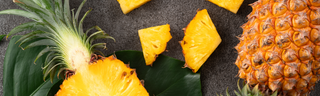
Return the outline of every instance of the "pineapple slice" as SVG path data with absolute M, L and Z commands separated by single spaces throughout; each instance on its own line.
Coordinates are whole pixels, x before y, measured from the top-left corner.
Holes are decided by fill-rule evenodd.
M 165 51 L 167 43 L 172 37 L 170 33 L 170 25 L 168 24 L 165 25 L 157 26 L 144 29 L 142 29 L 138 31 L 140 39 L 143 52 L 146 64 L 147 65 L 152 65 L 152 64 L 156 59 L 157 55 L 158 55 Z
M 236 14 L 237 12 L 244 0 L 208 0 L 211 2 L 215 4 L 228 10 Z
M 185 66 L 190 68 L 195 74 L 199 69 L 213 52 L 218 46 L 221 42 L 222 41 L 213 23 L 212 22 L 210 17 L 206 9 L 203 10 L 199 11 L 193 19 L 186 28 L 184 34 L 185 32 L 185 35 L 183 39 L 180 43 L 182 47 L 185 58 L 186 63 Z
M 124 14 L 126 14 L 135 9 L 150 1 L 151 0 L 117 0 L 119 3 L 122 10 Z
M 129 68 L 121 61 L 117 59 L 113 56 L 110 56 L 102 60 L 98 60 L 98 61 L 89 65 L 85 65 L 85 66 L 81 68 L 84 70 L 80 70 L 72 76 L 65 80 L 64 81 L 62 85 L 60 85 L 60 89 L 56 95 L 57 96 L 146 96 L 150 95 L 148 93 L 141 83 L 136 74 L 134 70 Z

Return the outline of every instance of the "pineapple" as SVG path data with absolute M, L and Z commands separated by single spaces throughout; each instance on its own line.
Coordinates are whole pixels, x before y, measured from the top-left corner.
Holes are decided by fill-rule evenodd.
M 207 0 L 215 4 L 228 10 L 236 14 L 238 10 L 242 4 L 244 0 Z
M 60 85 L 60 89 L 56 95 L 59 96 L 98 96 L 96 95 L 103 96 L 148 96 L 147 92 L 140 82 L 136 75 L 135 70 L 129 68 L 121 61 L 112 56 L 107 57 L 107 58 L 91 63 L 93 65 L 86 65 L 81 67 L 83 67 L 82 71 L 81 71 L 64 81 L 62 85 Z
M 314 87 L 316 82 L 320 79 L 319 75 L 320 61 L 320 30 L 319 32 L 320 24 L 320 0 L 260 0 L 252 4 L 253 11 L 248 16 L 248 22 L 243 25 L 243 34 L 239 37 L 240 43 L 235 48 L 238 53 L 238 57 L 235 63 L 239 69 L 238 76 L 246 81 L 250 85 L 262 85 L 263 89 L 269 89 L 273 92 L 278 90 L 279 94 L 292 96 L 301 95 L 308 95 Z
M 151 0 L 117 0 L 119 3 L 122 10 L 124 14 L 126 14 L 135 9 L 150 1 Z
M 185 66 L 190 68 L 195 74 L 199 69 L 205 62 L 208 58 L 214 51 L 222 41 L 213 23 L 212 22 L 210 17 L 206 9 L 197 12 L 196 16 L 193 19 L 185 29 L 184 34 L 185 32 L 185 35 L 183 39 L 180 43 L 182 47 L 185 58 L 186 63 Z
M 156 57 L 160 54 L 165 51 L 167 43 L 172 37 L 170 33 L 170 25 L 168 24 L 165 25 L 157 26 L 144 29 L 142 29 L 138 31 L 141 43 L 142 48 L 143 50 L 143 54 L 145 59 L 146 65 L 152 65 L 152 64 L 156 59 Z
M 71 94 L 80 90 L 77 89 L 92 91 L 92 95 L 102 95 L 106 93 L 98 93 L 107 89 L 105 88 L 101 88 L 101 85 L 111 84 L 118 85 L 110 88 L 109 92 L 115 91 L 123 91 L 118 93 L 136 95 L 134 92 L 131 94 L 129 90 L 133 90 L 139 94 L 148 95 L 146 91 L 141 84 L 135 75 L 132 75 L 131 69 L 122 67 L 126 66 L 119 60 L 108 58 L 103 62 L 98 58 L 104 58 L 92 52 L 101 52 L 95 49 L 98 48 L 106 48 L 106 43 L 99 43 L 93 44 L 92 42 L 97 39 L 104 39 L 109 38 L 114 39 L 97 26 L 91 28 L 84 32 L 82 25 L 84 19 L 91 10 L 87 11 L 80 21 L 78 21 L 80 11 L 86 0 L 83 1 L 77 11 L 75 12 L 69 8 L 69 0 L 63 0 L 64 4 L 61 0 L 14 0 L 15 3 L 25 10 L 15 9 L 11 9 L 0 11 L 0 14 L 12 14 L 26 17 L 33 20 L 33 21 L 19 25 L 15 28 L 6 36 L 7 38 L 12 35 L 21 31 L 32 30 L 32 32 L 26 34 L 19 39 L 22 50 L 25 49 L 37 46 L 48 46 L 40 52 L 35 60 L 45 54 L 48 54 L 46 60 L 43 65 L 44 81 L 49 74 L 51 82 L 57 72 L 58 72 L 58 76 L 63 76 L 65 79 L 70 78 L 70 80 L 65 80 L 62 86 L 61 85 L 62 90 L 59 91 L 62 95 L 67 94 Z M 96 29 L 97 31 L 88 36 L 87 34 L 91 29 Z M 114 82 L 108 77 L 112 77 L 122 82 Z M 121 88 L 126 88 L 128 91 L 124 91 Z M 127 78 L 117 78 L 122 76 Z M 117 93 L 107 93 L 110 94 L 119 94 Z M 88 83 L 87 85 L 83 85 L 83 83 Z M 80 86 L 72 86 L 78 84 Z M 131 85 L 128 87 L 128 82 Z M 65 87 L 68 90 L 64 90 Z M 125 73 L 127 73 L 125 77 Z

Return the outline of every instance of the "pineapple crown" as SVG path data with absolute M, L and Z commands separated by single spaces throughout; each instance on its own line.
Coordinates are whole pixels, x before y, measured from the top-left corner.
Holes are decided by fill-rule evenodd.
M 100 39 L 108 38 L 114 40 L 114 38 L 105 33 L 102 29 L 96 26 L 90 28 L 84 32 L 82 26 L 84 19 L 92 9 L 86 12 L 82 18 L 78 21 L 80 12 L 86 0 L 81 3 L 76 12 L 72 9 L 70 11 L 69 0 L 13 0 L 13 2 L 25 10 L 15 9 L 11 9 L 0 11 L 0 14 L 9 14 L 21 16 L 34 20 L 17 26 L 13 29 L 7 34 L 6 38 L 17 33 L 22 32 L 27 30 L 32 31 L 22 36 L 16 43 L 20 42 L 19 46 L 24 50 L 25 49 L 34 47 L 39 46 L 48 46 L 41 51 L 40 52 L 33 62 L 36 62 L 38 58 L 46 54 L 46 59 L 42 66 L 44 75 L 44 81 L 49 74 L 52 82 L 54 76 L 58 71 L 58 78 L 60 74 L 62 77 L 66 74 L 71 71 L 75 71 L 82 64 L 89 64 L 91 59 L 91 55 L 93 55 L 93 52 L 103 53 L 98 50 L 94 48 L 102 48 L 106 49 L 106 43 L 99 43 L 93 44 L 93 40 Z M 88 36 L 88 32 L 94 29 L 99 30 Z
M 247 83 L 246 85 L 244 81 L 243 83 L 244 87 L 243 85 L 242 90 L 239 84 L 240 80 L 240 78 L 237 83 L 237 86 L 239 91 L 238 93 L 235 89 L 234 92 L 237 96 L 276 96 L 278 95 L 278 92 L 276 91 L 274 92 L 270 95 L 268 94 L 270 93 L 266 93 L 259 90 L 259 84 L 255 85 L 253 89 L 251 91 L 251 89 Z M 226 96 L 230 96 L 229 92 L 228 91 L 228 87 L 226 91 Z M 217 94 L 217 96 L 222 96 L 224 96 L 220 94 L 220 95 Z

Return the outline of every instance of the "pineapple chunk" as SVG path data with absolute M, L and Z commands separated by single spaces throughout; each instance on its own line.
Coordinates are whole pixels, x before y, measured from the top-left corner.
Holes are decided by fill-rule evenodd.
M 157 26 L 144 29 L 142 29 L 138 31 L 140 39 L 143 52 L 146 64 L 147 65 L 152 65 L 152 64 L 156 59 L 157 55 L 158 55 L 165 51 L 167 43 L 172 37 L 170 33 L 170 25 L 168 24 L 165 25 Z
M 150 1 L 151 0 L 117 0 L 119 3 L 122 10 L 124 14 L 126 14 L 135 9 Z
M 213 52 L 218 46 L 221 42 L 222 41 L 213 23 L 212 22 L 210 17 L 206 9 L 199 11 L 193 19 L 186 28 L 184 34 L 185 32 L 185 35 L 183 39 L 180 43 L 182 47 L 186 63 L 185 66 L 190 68 L 195 74 L 199 69 Z
M 215 4 L 228 10 L 236 14 L 237 12 L 244 0 L 208 0 L 211 2 Z

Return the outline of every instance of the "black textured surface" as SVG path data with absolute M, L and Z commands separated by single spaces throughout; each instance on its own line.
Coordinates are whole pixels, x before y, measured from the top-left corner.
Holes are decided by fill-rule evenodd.
M 224 94 L 227 87 L 232 96 L 234 96 L 233 90 L 237 90 L 236 84 L 238 79 L 237 75 L 238 69 L 234 63 L 237 56 L 236 50 L 234 48 L 239 41 L 236 37 L 242 33 L 240 26 L 247 21 L 246 16 L 253 10 L 247 5 L 257 0 L 244 0 L 244 1 L 237 14 L 231 12 L 219 7 L 211 2 L 204 0 L 153 0 L 132 11 L 126 15 L 123 14 L 117 1 L 115 0 L 88 0 L 82 11 L 82 15 L 90 8 L 94 9 L 87 17 L 84 22 L 84 28 L 86 29 L 96 25 L 100 26 L 105 31 L 116 39 L 116 43 L 111 40 L 98 40 L 98 42 L 107 42 L 108 51 L 104 51 L 104 54 L 109 54 L 121 50 L 135 50 L 142 51 L 138 34 L 138 30 L 144 28 L 160 25 L 167 24 L 167 23 L 171 25 L 171 34 L 173 38 L 168 43 L 167 48 L 168 52 L 162 53 L 164 54 L 178 59 L 184 61 L 184 58 L 182 53 L 182 49 L 178 41 L 182 40 L 184 35 L 182 28 L 186 27 L 195 15 L 198 9 L 207 9 L 210 16 L 216 28 L 222 39 L 222 42 L 219 46 L 203 66 L 201 70 L 202 91 L 204 96 L 215 96 L 217 92 L 219 94 Z M 0 34 L 6 34 L 17 25 L 29 21 L 28 19 L 22 17 L 10 15 L 0 15 Z M 9 42 L 4 40 L 0 42 L 0 62 L 1 94 L 2 96 L 3 61 L 5 52 Z M 13 0 L 0 0 L 0 10 L 10 9 L 20 8 L 11 1 Z M 82 1 L 83 0 L 70 0 L 71 8 L 77 8 Z M 320 84 L 317 84 L 314 92 L 313 90 L 310 96 L 320 96 L 319 91 Z

